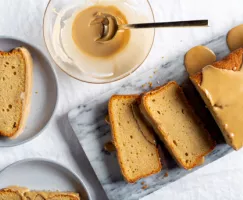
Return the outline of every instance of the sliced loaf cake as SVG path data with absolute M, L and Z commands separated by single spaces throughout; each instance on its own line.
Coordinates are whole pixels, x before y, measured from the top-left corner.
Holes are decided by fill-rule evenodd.
M 187 101 L 182 90 L 176 82 L 170 82 L 163 86 L 144 94 L 141 100 L 140 107 L 141 111 L 146 118 L 151 124 L 162 141 L 163 141 L 167 148 L 178 163 L 180 165 L 186 169 L 191 169 L 196 166 L 202 164 L 204 160 L 204 156 L 211 152 L 214 149 L 215 145 L 209 134 L 192 110 Z
M 147 126 L 144 122 L 139 110 L 137 103 L 136 103 L 139 98 L 139 95 L 115 95 L 110 99 L 109 104 L 109 116 L 113 139 L 114 144 L 117 150 L 117 154 L 122 173 L 124 177 L 127 181 L 131 183 L 135 182 L 140 179 L 159 172 L 162 168 L 159 155 L 158 150 L 155 143 L 155 139 L 153 134 L 153 130 Z
M 236 96 L 237 95 L 242 94 L 242 82 L 243 76 L 238 71 L 242 71 L 243 51 L 243 47 L 234 51 L 227 56 L 221 60 L 214 63 L 210 66 L 205 67 L 201 72 L 195 74 L 190 76 L 192 82 L 200 94 L 219 127 L 224 136 L 226 142 L 236 150 L 242 148 L 243 144 L 243 138 L 242 134 L 243 126 L 243 120 L 241 114 L 243 111 L 243 104 L 238 104 L 228 105 L 229 101 L 232 97 L 241 98 Z M 213 67 L 213 70 L 217 72 L 221 77 L 225 76 L 225 79 L 218 82 L 214 79 L 212 86 L 215 88 L 210 88 L 218 92 L 217 96 L 222 99 L 218 99 L 218 103 L 213 103 L 211 97 L 210 90 L 207 90 L 207 93 L 202 87 L 203 80 L 209 77 L 204 77 L 203 71 L 207 73 L 204 73 L 211 76 L 208 72 L 209 67 Z M 229 79 L 234 82 L 234 87 L 230 83 L 223 86 L 222 81 L 230 81 Z M 220 106 L 216 105 L 223 101 L 222 100 L 228 104 Z M 225 109 L 227 107 L 227 113 L 225 116 Z M 233 118 L 234 120 L 230 122 L 229 118 Z M 222 94 L 219 96 L 219 88 Z M 224 74 L 226 73 L 231 74 L 230 76 Z M 238 109 L 235 114 L 234 109 Z M 231 93 L 227 92 L 226 93 L 227 89 Z

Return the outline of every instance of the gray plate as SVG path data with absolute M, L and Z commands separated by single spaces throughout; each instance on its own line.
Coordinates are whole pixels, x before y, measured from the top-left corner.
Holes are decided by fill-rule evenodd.
M 78 176 L 73 173 L 65 167 L 55 162 L 43 159 L 28 159 L 19 161 L 9 166 L 3 170 L 0 174 L 0 188 L 3 188 L 14 185 L 26 187 L 32 190 L 34 190 L 69 191 L 77 192 L 81 195 L 81 199 L 88 200 L 86 199 L 91 199 L 88 194 L 82 182 L 78 177 Z
M 25 129 L 23 133 L 17 138 L 13 140 L 7 139 L 9 138 L 0 137 L 0 147 L 4 147 L 15 146 L 21 144 L 30 140 L 39 135 L 44 129 L 52 117 L 55 110 L 58 98 L 58 88 L 57 79 L 54 70 L 51 65 L 49 61 L 43 53 L 37 48 L 23 41 L 17 39 L 4 37 L 0 37 L 0 51 L 8 51 L 14 48 L 21 46 L 28 48 L 33 58 L 34 65 L 33 72 L 33 85 L 32 96 L 31 109 Z

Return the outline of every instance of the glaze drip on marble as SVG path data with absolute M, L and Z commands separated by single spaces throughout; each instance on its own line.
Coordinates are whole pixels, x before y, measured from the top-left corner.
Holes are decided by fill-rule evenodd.
M 77 108 L 69 112 L 69 120 L 73 129 L 77 136 L 79 141 L 83 148 L 93 168 L 107 195 L 110 200 L 133 200 L 141 198 L 159 189 L 169 183 L 173 182 L 182 177 L 194 171 L 203 166 L 198 167 L 190 171 L 187 171 L 178 167 L 163 146 L 164 145 L 160 143 L 162 156 L 163 170 L 157 174 L 141 180 L 134 184 L 129 184 L 125 182 L 121 174 L 117 159 L 115 153 L 110 154 L 104 151 L 103 148 L 105 143 L 111 140 L 110 126 L 105 122 L 105 118 L 108 112 L 107 109 L 108 101 L 111 96 L 115 94 L 134 94 L 143 92 L 150 89 L 149 82 L 151 82 L 154 87 L 167 83 L 169 81 L 174 80 L 181 84 L 186 95 L 189 101 L 194 107 L 197 114 L 201 117 L 212 136 L 218 143 L 215 149 L 210 155 L 206 157 L 204 166 L 214 161 L 231 152 L 232 150 L 224 141 L 220 132 L 209 112 L 205 107 L 203 102 L 189 80 L 183 64 L 184 60 L 184 55 L 181 55 L 161 66 L 148 71 L 135 77 L 128 77 L 126 84 L 122 85 L 118 88 L 109 91 L 99 96 L 86 104 L 81 105 Z M 205 44 L 205 45 L 214 50 L 217 56 L 217 59 L 220 59 L 229 53 L 226 43 L 225 36 L 221 36 Z M 147 189 L 143 189 L 142 181 L 147 187 Z M 168 171 L 168 177 L 164 176 Z

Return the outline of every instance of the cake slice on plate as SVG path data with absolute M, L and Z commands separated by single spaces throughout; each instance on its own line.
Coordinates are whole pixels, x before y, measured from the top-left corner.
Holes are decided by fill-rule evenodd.
M 31 95 L 32 89 L 32 72 L 33 64 L 31 56 L 29 52 L 26 48 L 21 47 L 15 49 L 10 52 L 0 52 L 0 135 L 12 138 L 15 138 L 23 132 L 26 123 L 30 108 Z
M 0 200 L 80 200 L 79 194 L 78 193 L 70 192 L 62 192 L 54 191 L 56 192 L 44 191 L 31 191 L 27 188 L 15 186 L 11 186 L 7 188 L 5 188 L 0 190 Z
M 14 187 L 5 188 L 0 190 L 0 200 L 25 200 L 24 193 L 30 190 L 27 189 L 29 188 L 24 188 L 13 186 Z

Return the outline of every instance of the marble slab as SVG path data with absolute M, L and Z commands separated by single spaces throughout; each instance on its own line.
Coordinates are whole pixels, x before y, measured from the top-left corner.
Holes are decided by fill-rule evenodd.
M 69 112 L 69 121 L 93 168 L 107 195 L 110 200 L 132 200 L 141 198 L 186 175 L 214 161 L 231 152 L 232 150 L 224 141 L 221 133 L 201 99 L 189 80 L 183 64 L 184 58 L 184 54 L 176 57 L 159 67 L 150 70 L 143 74 L 134 76 L 128 77 L 126 83 L 116 88 L 98 96 L 94 99 L 80 106 Z M 171 80 L 175 80 L 181 85 L 189 101 L 194 107 L 196 112 L 202 119 L 211 134 L 217 142 L 217 146 L 211 154 L 206 157 L 205 164 L 190 171 L 187 171 L 178 167 L 164 147 L 160 143 L 162 155 L 163 170 L 157 174 L 141 180 L 134 184 L 129 184 L 125 182 L 121 174 L 115 153 L 108 153 L 103 150 L 104 144 L 111 140 L 110 126 L 106 124 L 105 119 L 107 112 L 107 104 L 110 97 L 114 94 L 127 94 L 140 93 L 148 90 L 153 87 L 163 84 Z M 225 34 L 204 44 L 215 51 L 218 59 L 222 58 L 229 53 L 226 43 Z M 143 189 L 143 184 L 148 187 Z

